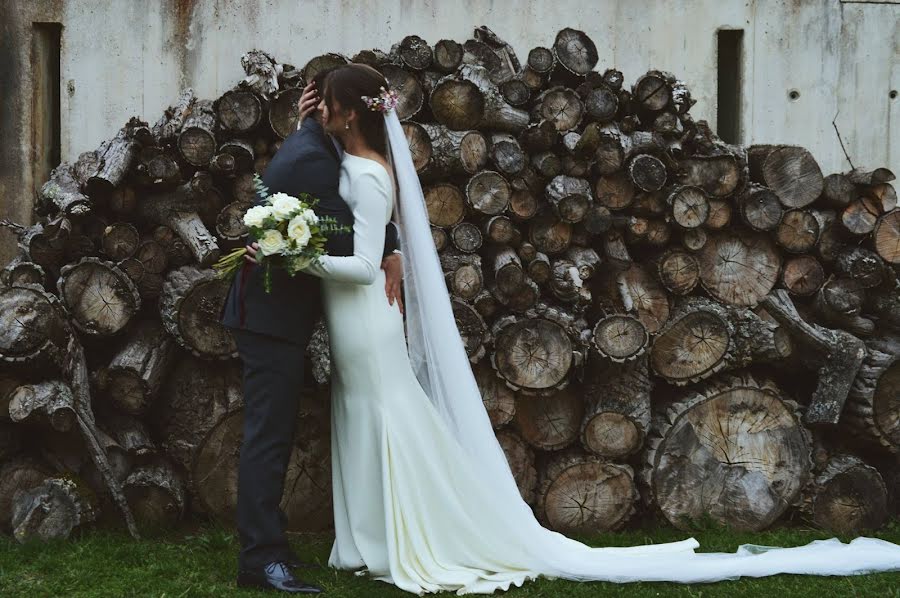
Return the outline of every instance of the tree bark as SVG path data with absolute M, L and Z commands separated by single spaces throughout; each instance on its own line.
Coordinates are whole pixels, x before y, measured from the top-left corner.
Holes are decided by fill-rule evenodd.
M 736 530 L 757 531 L 767 528 L 796 500 L 811 474 L 811 440 L 800 422 L 797 405 L 783 398 L 781 391 L 771 383 L 746 375 L 722 378 L 690 393 L 668 408 L 645 455 L 646 468 L 643 473 L 652 500 L 669 522 L 680 529 L 688 529 L 692 523 L 707 517 Z
M 201 270 L 193 266 L 185 266 L 169 272 L 166 278 L 160 301 L 160 313 L 164 327 L 175 339 L 178 344 L 198 357 L 222 360 L 237 357 L 237 350 L 231 333 L 220 324 L 218 316 L 228 290 L 227 282 L 218 278 L 211 269 Z

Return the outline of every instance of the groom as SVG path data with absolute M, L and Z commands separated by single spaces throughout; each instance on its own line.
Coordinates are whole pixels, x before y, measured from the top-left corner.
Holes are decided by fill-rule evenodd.
M 237 582 L 240 586 L 254 586 L 294 593 L 320 593 L 322 589 L 294 578 L 289 567 L 303 565 L 290 548 L 285 534 L 286 518 L 279 506 L 291 449 L 300 392 L 303 385 L 304 353 L 315 323 L 323 312 L 318 278 L 302 272 L 293 277 L 273 267 L 271 293 L 264 292 L 262 270 L 253 259 L 256 243 L 247 247 L 250 256 L 234 279 L 221 313 L 221 323 L 232 331 L 243 366 L 244 430 L 238 477 L 237 525 L 241 544 Z M 323 89 L 326 72 L 321 73 L 306 87 L 300 101 L 300 122 L 297 131 L 288 136 L 265 170 L 263 182 L 271 194 L 283 192 L 296 197 L 305 192 L 320 200 L 314 210 L 319 216 L 333 216 L 340 224 L 353 225 L 352 211 L 337 192 L 340 169 L 339 150 L 322 128 L 317 91 Z M 385 290 L 391 303 L 400 300 L 401 267 L 396 227 L 388 222 L 382 266 L 386 274 Z M 352 233 L 333 234 L 325 245 L 329 255 L 353 255 Z

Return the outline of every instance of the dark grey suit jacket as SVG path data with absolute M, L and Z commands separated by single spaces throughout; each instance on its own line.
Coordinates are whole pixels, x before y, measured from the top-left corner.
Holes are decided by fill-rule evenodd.
M 322 313 L 319 278 L 303 272 L 291 277 L 282 270 L 272 268 L 272 293 L 266 293 L 263 286 L 263 268 L 246 262 L 234 279 L 221 312 L 221 323 L 229 328 L 253 331 L 305 345 L 316 321 Z M 352 212 L 338 192 L 340 160 L 331 140 L 325 133 L 321 125 L 312 118 L 303 120 L 301 128 L 287 137 L 268 165 L 261 179 L 271 194 L 282 192 L 297 197 L 304 192 L 319 199 L 314 211 L 320 216 L 332 216 L 340 223 L 352 228 L 353 220 Z M 328 238 L 326 250 L 329 255 L 353 255 L 353 234 L 349 232 L 335 234 Z M 391 222 L 387 224 L 384 256 L 398 247 L 397 231 Z M 263 198 L 257 196 L 257 204 L 262 203 Z

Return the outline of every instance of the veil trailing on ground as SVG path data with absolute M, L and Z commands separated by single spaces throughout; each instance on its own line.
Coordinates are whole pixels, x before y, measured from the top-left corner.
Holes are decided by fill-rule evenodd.
M 502 550 L 515 554 L 525 569 L 548 576 L 585 581 L 602 580 L 617 582 L 652 581 L 699 582 L 783 573 L 803 573 L 823 575 L 842 575 L 875 571 L 900 570 L 900 546 L 874 538 L 857 538 L 847 545 L 834 538 L 794 548 L 777 548 L 743 544 L 736 553 L 694 553 L 699 544 L 692 538 L 677 542 L 643 546 L 593 548 L 541 526 L 520 494 L 503 451 L 496 438 L 456 325 L 437 252 L 434 245 L 424 198 L 402 125 L 392 109 L 384 114 L 389 151 L 388 156 L 396 178 L 395 211 L 403 260 L 408 346 L 411 365 L 422 388 L 471 459 L 469 463 L 476 477 L 501 508 L 491 508 L 509 533 L 503 538 L 486 540 L 502 542 Z

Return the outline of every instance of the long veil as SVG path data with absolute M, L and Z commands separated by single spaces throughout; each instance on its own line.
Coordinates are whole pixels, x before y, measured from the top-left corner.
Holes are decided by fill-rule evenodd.
M 470 465 L 477 480 L 487 488 L 499 507 L 490 511 L 502 519 L 508 534 L 502 541 L 506 551 L 517 552 L 522 566 L 546 576 L 578 580 L 698 582 L 782 573 L 802 573 L 836 575 L 900 569 L 900 546 L 874 538 L 857 538 L 847 545 L 834 538 L 794 548 L 777 548 L 743 544 L 736 553 L 694 553 L 699 544 L 695 539 L 646 546 L 593 548 L 540 526 L 528 504 L 522 499 L 504 453 L 495 436 L 456 324 L 439 259 L 433 242 L 423 193 L 403 129 L 394 110 L 384 113 L 390 160 L 396 177 L 395 217 L 398 223 L 403 264 L 409 358 L 418 381 L 462 447 L 471 455 Z

